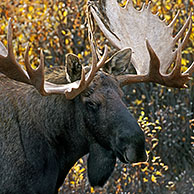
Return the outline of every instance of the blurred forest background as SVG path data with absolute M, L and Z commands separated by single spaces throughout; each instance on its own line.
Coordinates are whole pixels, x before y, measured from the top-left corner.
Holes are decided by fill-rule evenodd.
M 59 193 L 84 193 L 115 194 L 119 193 L 128 194 L 136 194 L 140 193 L 149 194 L 165 194 L 169 193 L 176 194 L 189 194 L 194 193 L 194 109 L 193 98 L 194 100 L 194 83 L 191 79 L 187 89 L 173 89 L 154 84 L 136 84 L 128 86 L 124 88 L 127 104 L 129 109 L 136 118 L 144 131 L 146 136 L 146 145 L 149 158 L 148 164 L 135 165 L 125 165 L 118 161 L 114 172 L 105 187 L 99 190 L 91 187 L 88 182 L 86 165 L 87 155 L 79 160 L 72 169 L 65 180 L 64 185 L 60 188 Z M 13 21 L 14 38 L 13 43 L 17 59 L 22 65 L 24 62 L 24 53 L 27 43 L 30 42 L 30 58 L 34 67 L 39 63 L 39 49 L 43 49 L 45 56 L 45 62 L 47 67 L 58 66 L 65 66 L 65 54 L 70 53 L 75 53 L 85 65 L 89 64 L 91 59 L 90 47 L 88 41 L 86 14 L 87 0 L 0 0 L 0 39 L 6 46 L 7 23 L 9 18 L 12 17 Z M 151 0 L 152 13 L 159 13 L 159 17 L 166 20 L 167 25 L 173 18 L 179 9 L 180 13 L 174 29 L 174 35 L 179 30 L 186 20 L 190 11 L 194 8 L 194 0 Z M 194 59 L 194 15 L 193 17 L 192 31 L 188 45 L 183 52 L 182 64 L 183 64 L 182 70 L 185 71 Z M 100 49 L 107 41 L 103 35 L 97 30 L 97 35 Z M 134 6 L 139 10 L 144 2 L 148 4 L 148 0 L 133 0 Z M 127 1 L 119 1 L 122 6 Z

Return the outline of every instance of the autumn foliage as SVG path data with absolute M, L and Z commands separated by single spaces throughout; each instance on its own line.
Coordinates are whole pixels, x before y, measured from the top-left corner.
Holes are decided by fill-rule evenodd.
M 59 193 L 99 193 L 103 194 L 108 193 L 149 193 L 175 193 L 188 194 L 194 192 L 194 172 L 193 168 L 194 160 L 193 142 L 194 138 L 193 132 L 194 128 L 194 106 L 192 102 L 194 98 L 194 85 L 192 80 L 188 89 L 181 90 L 168 88 L 152 84 L 137 84 L 125 87 L 126 100 L 129 109 L 137 119 L 146 136 L 147 152 L 149 159 L 147 163 L 134 165 L 124 165 L 118 160 L 113 174 L 104 188 L 100 190 L 91 188 L 88 182 L 86 168 L 86 157 L 79 160 L 71 170 L 62 187 L 60 188 Z M 75 53 L 85 65 L 89 63 L 91 54 L 88 39 L 86 13 L 87 0 L 27 0 L 1 0 L 0 5 L 0 39 L 6 46 L 7 42 L 6 38 L 8 18 L 12 17 L 13 22 L 14 36 L 13 45 L 18 60 L 22 65 L 24 61 L 23 57 L 28 41 L 30 44 L 30 59 L 33 66 L 37 66 L 39 62 L 39 50 L 42 49 L 45 56 L 45 62 L 47 67 L 56 66 L 65 64 L 65 54 L 70 53 Z M 152 12 L 155 13 L 159 12 L 159 17 L 169 23 L 180 9 L 180 13 L 174 29 L 174 35 L 179 30 L 185 21 L 189 13 L 194 8 L 194 2 L 191 0 L 186 1 L 180 0 L 171 1 L 169 0 L 152 0 Z M 185 71 L 194 59 L 194 16 L 192 16 L 193 24 L 192 32 L 187 46 L 183 52 L 182 64 L 183 64 L 182 70 Z M 101 49 L 106 40 L 98 30 L 97 34 L 99 46 Z M 143 2 L 148 3 L 148 0 L 133 0 L 134 6 L 138 9 L 141 7 Z M 119 1 L 121 5 L 125 5 L 126 1 Z

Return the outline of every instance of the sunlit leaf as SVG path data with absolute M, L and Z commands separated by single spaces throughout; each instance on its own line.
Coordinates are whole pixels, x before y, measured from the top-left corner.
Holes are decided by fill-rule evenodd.
M 156 177 L 153 175 L 151 177 L 151 181 L 155 183 L 157 183 Z

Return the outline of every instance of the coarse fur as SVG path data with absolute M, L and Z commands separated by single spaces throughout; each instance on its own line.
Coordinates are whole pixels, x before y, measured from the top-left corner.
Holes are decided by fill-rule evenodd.
M 122 92 L 115 78 L 103 72 L 98 72 L 91 84 L 87 89 L 73 100 L 66 100 L 65 95 L 59 95 L 41 96 L 32 86 L 11 80 L 2 74 L 0 74 L 0 169 L 0 194 L 16 194 L 20 193 L 31 194 L 46 194 L 44 193 L 52 194 L 57 193 L 65 178 L 71 168 L 77 160 L 89 152 L 88 165 L 88 172 L 89 180 L 92 186 L 103 186 L 113 171 L 117 156 L 123 162 L 137 162 L 146 160 L 144 135 L 136 121 L 131 115 L 122 101 Z M 61 77 L 53 76 L 52 82 L 56 82 Z M 47 77 L 52 77 L 50 72 Z M 96 163 L 97 160 L 101 162 Z

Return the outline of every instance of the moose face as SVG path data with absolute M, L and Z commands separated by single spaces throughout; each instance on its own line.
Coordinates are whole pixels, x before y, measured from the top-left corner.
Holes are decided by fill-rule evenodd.
M 111 174 L 114 168 L 116 162 L 116 158 L 118 158 L 124 163 L 133 163 L 146 161 L 147 158 L 145 150 L 145 140 L 143 131 L 140 128 L 136 121 L 129 112 L 122 99 L 123 95 L 119 82 L 115 75 L 120 73 L 119 71 L 125 70 L 131 56 L 131 49 L 126 49 L 116 53 L 113 57 L 106 61 L 103 71 L 99 71 L 95 76 L 93 80 L 87 88 L 81 95 L 81 101 L 83 105 L 83 110 L 86 126 L 86 130 L 89 135 L 90 143 L 88 163 L 88 173 L 90 184 L 93 186 L 103 186 Z M 79 80 L 81 75 L 81 66 L 78 58 L 74 55 L 67 55 L 68 61 L 66 71 L 70 79 L 74 76 L 75 80 Z M 72 69 L 80 72 L 75 79 L 75 73 L 71 75 Z M 114 75 L 109 75 L 112 71 Z M 116 65 L 118 69 L 114 69 Z
M 145 150 L 145 139 L 144 134 L 137 122 L 132 116 L 123 102 L 122 98 L 123 94 L 121 89 L 115 78 L 103 72 L 99 72 L 95 77 L 93 81 L 88 88 L 82 95 L 82 100 L 86 110 L 85 113 L 86 122 L 88 129 L 89 133 L 92 137 L 89 157 L 88 162 L 88 173 L 90 182 L 92 186 L 102 186 L 106 181 L 112 172 L 114 168 L 115 162 L 117 157 L 124 163 L 133 163 L 146 161 L 147 158 Z
M 101 72 L 95 77 L 90 87 L 86 91 L 82 97 L 82 99 L 86 107 L 87 119 L 89 130 L 96 142 L 100 144 L 104 148 L 108 150 L 112 150 L 115 156 L 117 156 L 122 162 L 127 163 L 141 162 L 146 160 L 145 145 L 145 141 L 144 134 L 137 122 L 132 116 L 123 102 L 122 99 L 123 94 L 116 80 L 111 76 Z

